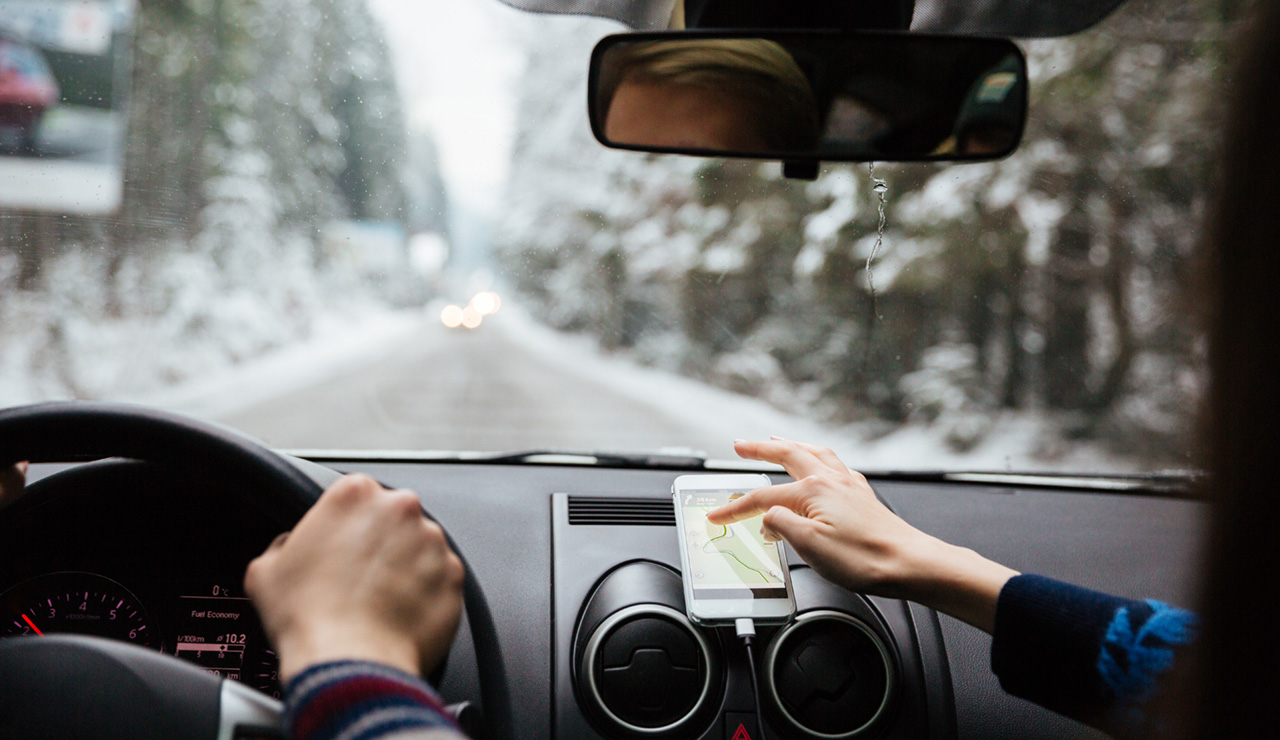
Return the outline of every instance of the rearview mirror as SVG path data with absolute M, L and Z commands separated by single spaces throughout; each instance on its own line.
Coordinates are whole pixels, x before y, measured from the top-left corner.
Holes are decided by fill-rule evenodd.
M 1014 43 L 1002 39 L 863 32 L 794 31 L 752 32 L 676 32 L 612 35 L 599 42 L 592 55 L 589 83 L 589 108 L 594 135 L 605 146 L 642 151 L 784 160 L 794 162 L 843 161 L 963 161 L 996 159 L 1010 154 L 1020 141 L 1026 117 L 1027 79 L 1025 57 Z

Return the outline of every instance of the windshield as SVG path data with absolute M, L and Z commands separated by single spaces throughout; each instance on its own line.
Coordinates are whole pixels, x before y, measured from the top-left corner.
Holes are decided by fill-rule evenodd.
M 490 0 L 277 0 L 151 3 L 0 0 L 0 59 L 26 59 L 0 85 L 0 405 L 74 397 L 149 403 L 221 421 L 283 448 L 487 451 L 558 448 L 631 451 L 681 448 L 732 459 L 732 439 L 778 435 L 832 446 L 859 469 L 1139 472 L 1193 467 L 1191 428 L 1204 379 L 1193 251 L 1212 176 L 1227 25 L 1213 3 L 1130 2 L 1096 28 L 1072 38 L 1023 42 L 1032 76 L 1030 119 L 1022 147 L 1002 162 L 958 165 L 826 165 L 814 183 L 782 179 L 779 164 L 607 151 L 592 139 L 586 113 L 586 67 L 595 41 L 625 28 L 605 19 L 527 14 Z

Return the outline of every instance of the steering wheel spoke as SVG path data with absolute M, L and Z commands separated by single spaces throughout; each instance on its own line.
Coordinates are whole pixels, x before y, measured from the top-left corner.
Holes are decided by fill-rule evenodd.
M 217 736 L 223 680 L 184 662 L 147 649 L 114 640 L 76 635 L 52 635 L 44 637 L 21 637 L 0 642 L 0 693 L 5 702 L 3 729 L 8 736 L 32 739 L 94 737 L 103 740 L 158 740 L 181 737 L 212 740 Z
M 234 681 L 222 680 L 221 697 L 216 740 L 266 740 L 283 737 L 283 704 Z

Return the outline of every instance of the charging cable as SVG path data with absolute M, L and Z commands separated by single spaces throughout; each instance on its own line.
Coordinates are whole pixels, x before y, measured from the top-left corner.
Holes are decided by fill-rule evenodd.
M 755 711 L 757 720 L 758 736 L 755 740 L 765 740 L 765 732 L 762 711 L 762 705 L 753 646 L 756 635 L 753 619 L 748 618 L 739 618 L 734 620 L 737 636 L 744 642 L 748 666 L 755 703 Z

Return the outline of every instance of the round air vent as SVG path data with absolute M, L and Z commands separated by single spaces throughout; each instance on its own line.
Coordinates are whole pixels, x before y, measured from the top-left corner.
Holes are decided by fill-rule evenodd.
M 689 623 L 684 615 L 669 607 L 656 604 L 642 604 L 624 608 L 603 620 L 587 640 L 580 677 L 587 700 L 606 723 L 625 735 L 649 737 L 688 732 L 710 700 L 717 669 L 711 647 L 705 637 Z
M 798 733 L 808 737 L 845 740 L 869 733 L 886 714 L 895 688 L 894 663 L 887 648 L 872 629 L 854 617 L 836 611 L 810 611 L 802 614 L 774 637 L 766 653 L 764 674 L 768 694 L 785 723 Z

